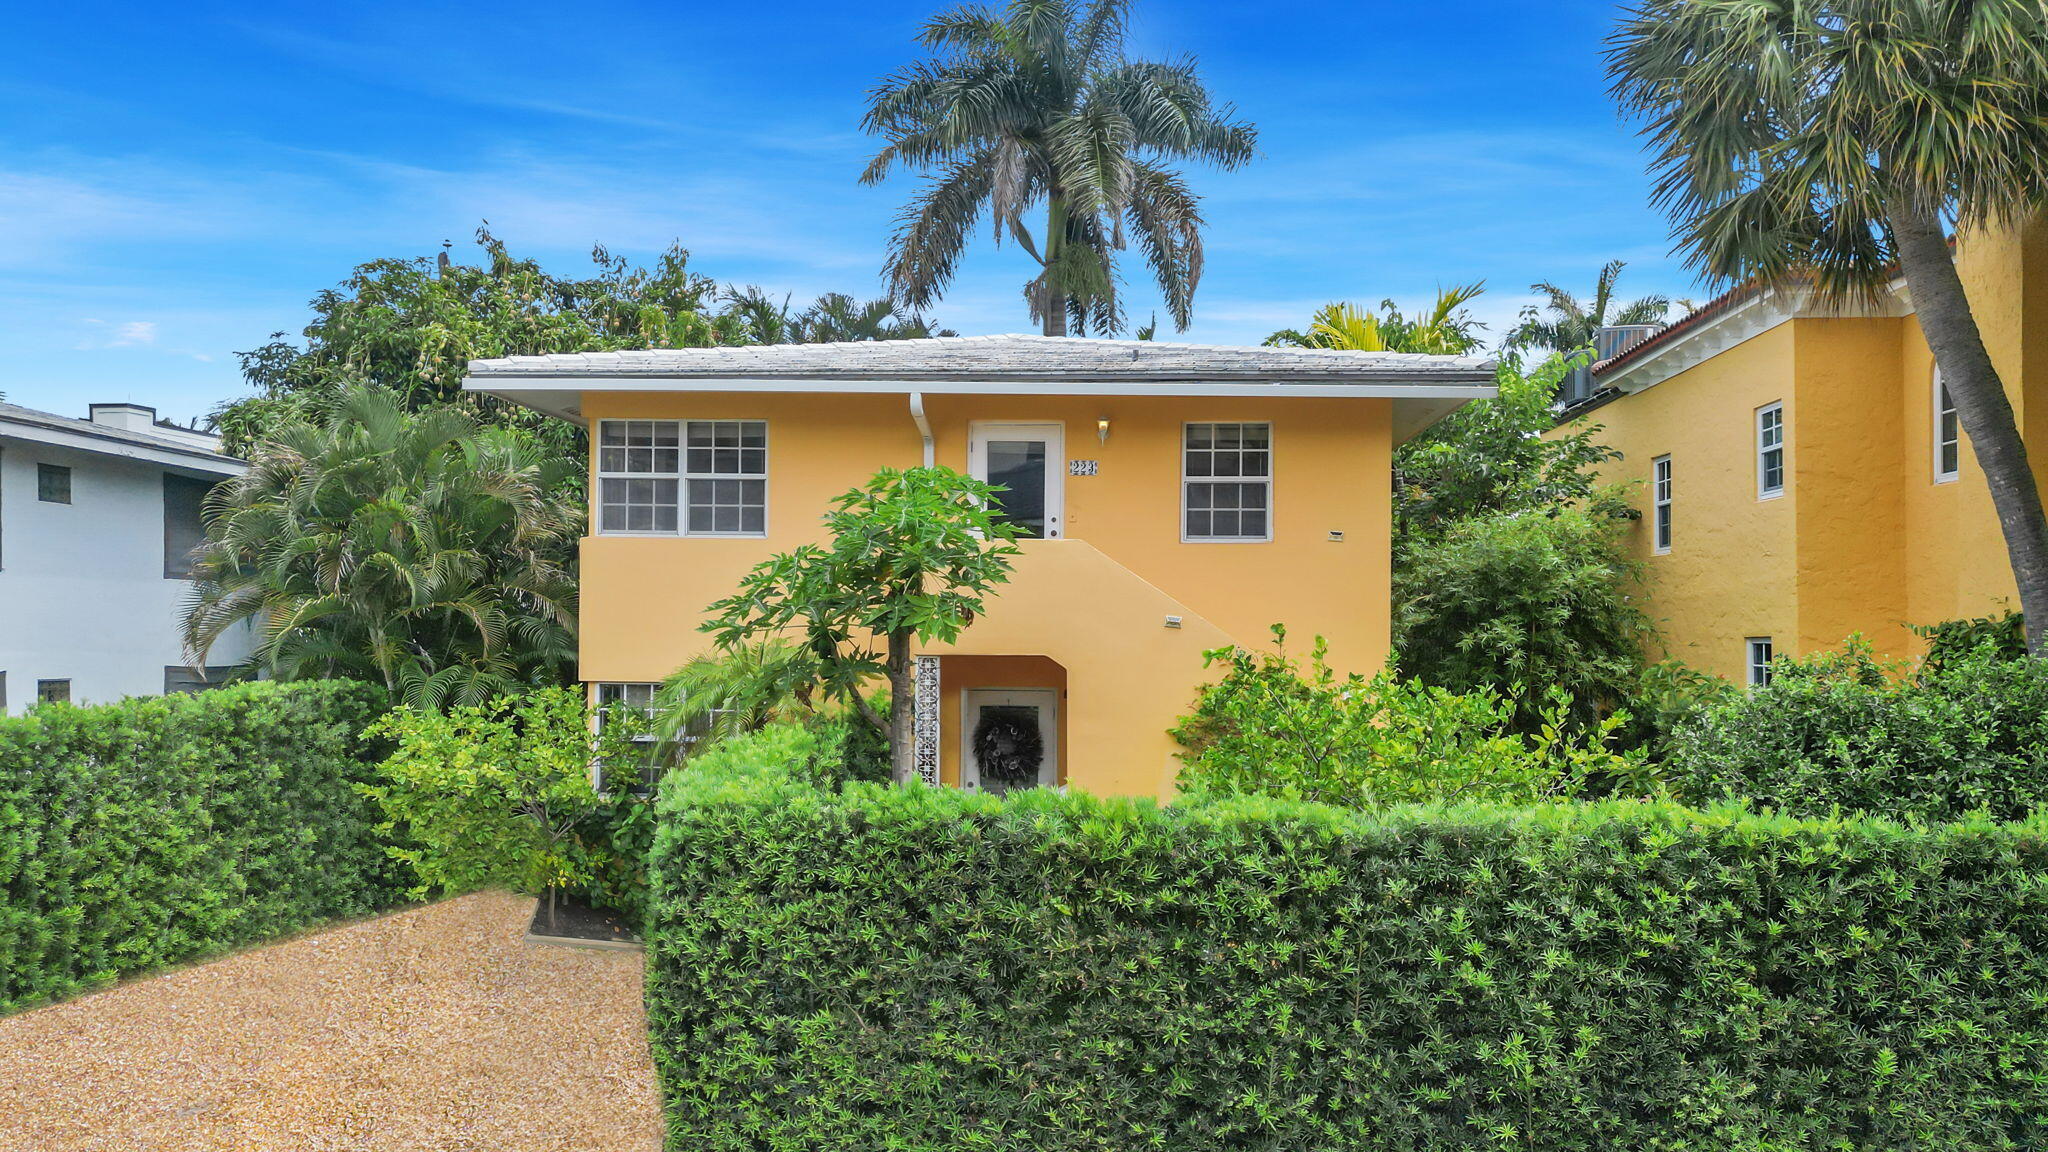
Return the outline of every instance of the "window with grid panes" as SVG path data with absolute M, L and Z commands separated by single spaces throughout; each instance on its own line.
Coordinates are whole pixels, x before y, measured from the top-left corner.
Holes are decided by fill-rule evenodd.
M 1191 423 L 1184 426 L 1182 538 L 1192 541 L 1261 541 L 1271 539 L 1271 479 L 1272 473 L 1270 424 L 1262 423 Z

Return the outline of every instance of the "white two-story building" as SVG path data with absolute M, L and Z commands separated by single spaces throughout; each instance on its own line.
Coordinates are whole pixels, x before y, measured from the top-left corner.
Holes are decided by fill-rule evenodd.
M 191 552 L 203 537 L 201 502 L 211 486 L 244 470 L 243 462 L 220 454 L 217 436 L 157 420 L 153 408 L 131 404 L 94 404 L 84 421 L 0 402 L 0 712 L 17 714 L 39 701 L 107 702 L 127 696 L 194 690 L 216 681 L 249 653 L 249 635 L 238 629 L 195 664 L 184 651 L 179 624 L 190 589 Z

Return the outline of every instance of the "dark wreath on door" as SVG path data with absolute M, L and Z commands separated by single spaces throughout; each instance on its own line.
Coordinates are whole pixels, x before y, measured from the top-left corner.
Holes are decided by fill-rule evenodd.
M 1035 786 L 1039 780 L 1045 757 L 1044 741 L 1040 731 L 1038 707 L 1022 705 L 990 705 L 982 707 L 972 738 L 972 748 L 983 785 L 1000 784 L 1004 789 Z

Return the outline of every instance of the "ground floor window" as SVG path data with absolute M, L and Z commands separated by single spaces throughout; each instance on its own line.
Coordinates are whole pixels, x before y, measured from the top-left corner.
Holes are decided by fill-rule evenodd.
M 601 682 L 595 685 L 596 720 L 601 731 L 617 733 L 626 737 L 635 747 L 639 762 L 631 767 L 637 773 L 638 781 L 633 787 L 650 788 L 658 781 L 658 743 L 654 735 L 655 697 L 660 685 L 652 682 Z M 601 791 L 605 786 L 605 763 L 595 765 L 594 783 Z
M 224 685 L 228 682 L 234 670 L 233 666 L 164 666 L 164 694 L 193 693 Z
M 1771 666 L 1773 658 L 1773 640 L 1769 637 L 1752 637 L 1747 640 L 1747 682 L 1751 688 L 1767 687 L 1771 681 Z
M 42 679 L 37 681 L 37 699 L 39 703 L 68 703 L 72 700 L 71 679 Z

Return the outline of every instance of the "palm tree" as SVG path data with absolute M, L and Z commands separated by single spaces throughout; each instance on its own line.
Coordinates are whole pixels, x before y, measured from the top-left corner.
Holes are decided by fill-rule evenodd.
M 1567 353 L 1592 344 L 1596 331 L 1605 326 L 1662 323 L 1673 304 L 1669 298 L 1659 295 L 1646 296 L 1617 307 L 1613 288 L 1626 263 L 1617 259 L 1604 265 L 1598 274 L 1590 308 L 1561 287 L 1546 281 L 1531 285 L 1531 290 L 1548 298 L 1542 310 L 1531 306 L 1522 310 L 1520 326 L 1507 338 L 1507 348 L 1537 347 Z
M 1131 0 L 1011 0 L 1000 8 L 972 3 L 946 11 L 926 22 L 919 40 L 936 55 L 891 75 L 872 92 L 862 126 L 888 141 L 863 172 L 862 183 L 877 184 L 899 163 L 931 177 L 901 214 L 885 270 L 893 294 L 913 309 L 929 308 L 952 279 L 972 230 L 987 216 L 998 244 L 1008 235 L 1042 270 L 1024 289 L 1031 316 L 1047 335 L 1115 333 L 1123 327 L 1114 254 L 1135 237 L 1178 330 L 1186 330 L 1203 265 L 1199 200 L 1167 160 L 1192 158 L 1232 170 L 1254 155 L 1255 129 L 1212 101 L 1191 59 L 1160 63 L 1125 59 L 1124 41 Z M 1043 223 L 1035 233 L 1025 218 L 1042 211 Z
M 356 388 L 343 395 L 326 423 L 285 423 L 256 451 L 246 474 L 220 484 L 206 501 L 207 540 L 196 553 L 195 583 L 184 617 L 184 643 L 195 660 L 233 625 L 253 623 L 258 643 L 246 671 L 279 678 L 342 677 L 378 682 L 418 707 L 477 703 L 520 687 L 573 681 L 576 597 L 573 557 L 583 518 L 578 489 L 563 482 L 581 466 L 514 429 L 484 427 L 467 409 L 435 408 L 409 414 L 401 397 L 387 390 Z
M 760 729 L 778 721 L 806 721 L 828 702 L 815 690 L 821 674 L 816 657 L 806 649 L 779 640 L 761 640 L 697 656 L 666 678 L 655 695 L 652 731 L 669 762 L 699 751 L 720 741 Z
M 1267 345 L 1363 351 L 1379 351 L 1449 355 L 1470 352 L 1480 345 L 1479 329 L 1485 327 L 1464 311 L 1464 305 L 1485 291 L 1483 282 L 1441 290 L 1428 310 L 1405 316 L 1392 299 L 1382 300 L 1382 312 L 1376 315 L 1348 302 L 1330 302 L 1316 313 L 1307 334 L 1289 328 L 1274 333 L 1263 342 Z
M 944 328 L 935 332 L 921 317 L 909 313 L 888 297 L 875 298 L 864 303 L 847 294 L 834 292 L 821 295 L 816 302 L 796 318 L 797 341 L 807 343 L 908 339 L 957 334 Z
M 1614 91 L 1625 107 L 1646 119 L 1658 149 L 1656 199 L 1671 210 L 1692 263 L 1718 279 L 1802 282 L 1823 301 L 1847 302 L 1874 298 L 1902 273 L 1922 329 L 1988 482 L 2018 586 L 2031 653 L 2048 657 L 2048 521 L 2004 385 L 1988 354 L 1948 246 L 1948 224 L 1964 230 L 2013 225 L 2048 204 L 2048 7 L 2039 0 L 1820 0 L 1796 5 L 1744 0 L 1642 0 L 1609 42 Z

